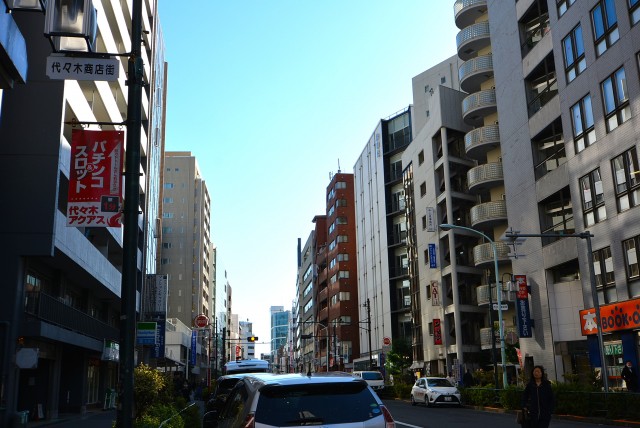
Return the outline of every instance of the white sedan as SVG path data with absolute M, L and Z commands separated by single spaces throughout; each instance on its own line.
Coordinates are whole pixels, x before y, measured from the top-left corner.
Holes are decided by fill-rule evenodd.
M 417 380 L 411 390 L 411 404 L 423 403 L 428 407 L 432 405 L 461 405 L 461 395 L 457 388 L 449 382 L 446 378 L 436 377 L 422 377 Z

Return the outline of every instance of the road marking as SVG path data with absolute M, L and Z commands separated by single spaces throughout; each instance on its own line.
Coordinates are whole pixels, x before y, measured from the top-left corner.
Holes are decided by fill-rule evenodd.
M 395 424 L 400 425 L 406 426 L 412 428 L 422 428 L 424 427 L 409 424 L 397 421 L 398 420 L 395 420 Z

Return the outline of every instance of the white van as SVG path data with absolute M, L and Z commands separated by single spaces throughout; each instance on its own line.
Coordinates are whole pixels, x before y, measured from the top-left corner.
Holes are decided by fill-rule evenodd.
M 366 381 L 372 389 L 376 390 L 380 390 L 384 389 L 384 379 L 382 375 L 379 371 L 354 371 L 353 374 L 354 376 L 359 377 Z

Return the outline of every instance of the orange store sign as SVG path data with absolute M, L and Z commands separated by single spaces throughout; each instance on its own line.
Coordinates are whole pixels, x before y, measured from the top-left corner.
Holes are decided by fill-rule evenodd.
M 601 306 L 600 313 L 603 333 L 640 328 L 640 298 Z M 597 333 L 597 321 L 594 307 L 580 311 L 580 320 L 582 335 L 589 335 Z

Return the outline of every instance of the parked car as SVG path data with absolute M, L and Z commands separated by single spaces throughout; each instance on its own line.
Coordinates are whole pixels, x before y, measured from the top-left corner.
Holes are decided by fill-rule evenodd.
M 346 373 L 336 372 L 329 373 L 268 375 L 260 374 L 249 374 L 240 380 L 229 394 L 223 409 L 205 413 L 203 420 L 203 428 L 240 428 L 293 427 L 313 425 L 321 425 L 325 428 L 348 426 L 360 426 L 370 428 L 395 428 L 395 423 L 389 411 L 367 383 L 363 380 Z
M 363 379 L 375 390 L 380 390 L 384 389 L 384 379 L 381 372 L 377 371 L 354 371 L 352 375 L 359 377 Z
M 421 377 L 414 384 L 411 391 L 411 404 L 423 403 L 428 407 L 432 405 L 461 405 L 461 395 L 457 388 L 453 385 L 446 378 L 438 377 Z

